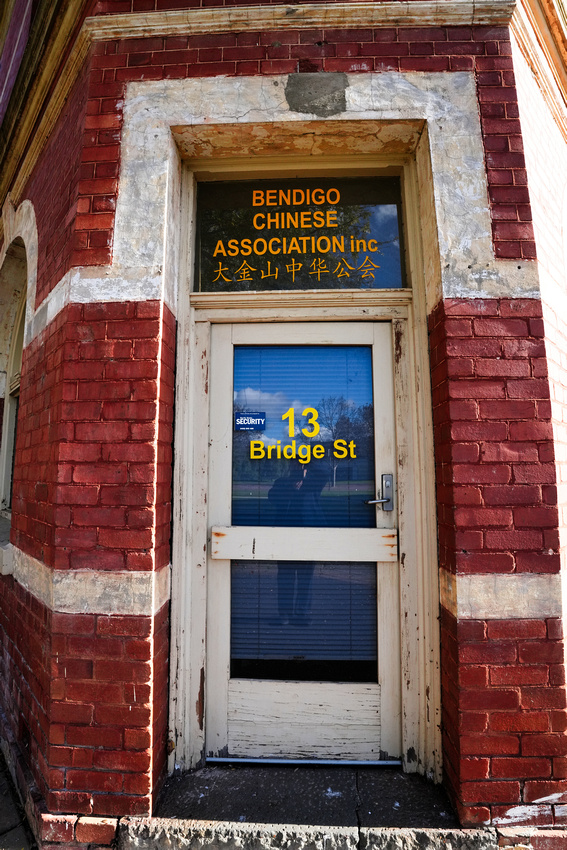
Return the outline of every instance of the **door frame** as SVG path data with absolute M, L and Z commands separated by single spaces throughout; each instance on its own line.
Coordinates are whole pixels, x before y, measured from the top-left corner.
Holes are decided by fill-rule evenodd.
M 439 600 L 431 404 L 423 269 L 415 161 L 402 160 L 396 164 L 402 179 L 409 275 L 408 288 L 397 290 L 376 290 L 209 293 L 191 293 L 198 167 L 184 170 L 182 254 L 187 261 L 179 294 L 172 559 L 172 610 L 170 688 L 170 770 L 194 768 L 205 762 L 205 709 L 208 522 L 207 518 L 208 434 L 199 424 L 195 412 L 208 407 L 208 392 L 211 324 L 220 323 L 270 322 L 391 321 L 393 342 L 400 556 L 400 612 L 402 671 L 402 762 L 405 772 L 421 772 L 441 781 Z M 216 179 L 266 175 L 266 163 L 241 173 L 221 162 L 214 170 Z M 377 161 L 356 163 L 348 159 L 348 173 L 381 172 Z M 313 176 L 315 168 L 306 165 L 302 171 Z M 286 165 L 297 175 L 296 160 Z

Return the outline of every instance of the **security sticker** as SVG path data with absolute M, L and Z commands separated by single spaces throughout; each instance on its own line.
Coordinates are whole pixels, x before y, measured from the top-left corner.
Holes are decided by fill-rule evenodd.
M 234 431 L 264 431 L 266 426 L 266 412 L 234 412 L 235 420 Z

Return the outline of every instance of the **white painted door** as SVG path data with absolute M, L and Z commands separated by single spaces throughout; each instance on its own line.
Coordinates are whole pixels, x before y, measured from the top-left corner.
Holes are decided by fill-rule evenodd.
M 209 759 L 301 759 L 348 761 L 379 761 L 401 757 L 400 643 L 395 431 L 391 322 L 295 323 L 219 324 L 211 327 L 209 442 L 206 710 L 206 754 Z M 366 504 L 392 493 L 392 504 Z

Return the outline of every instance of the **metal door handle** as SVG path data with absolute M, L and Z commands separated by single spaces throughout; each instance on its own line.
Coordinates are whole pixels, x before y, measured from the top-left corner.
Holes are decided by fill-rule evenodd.
M 382 474 L 381 479 L 381 491 L 384 497 L 373 500 L 366 500 L 364 504 L 371 505 L 383 505 L 382 511 L 393 511 L 394 507 L 393 498 L 393 474 Z

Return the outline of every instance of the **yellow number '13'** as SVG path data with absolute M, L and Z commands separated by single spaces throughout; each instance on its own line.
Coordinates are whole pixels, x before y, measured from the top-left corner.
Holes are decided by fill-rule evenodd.
M 301 412 L 303 417 L 308 416 L 308 425 L 312 426 L 311 430 L 308 427 L 301 429 L 302 434 L 308 438 L 312 438 L 318 435 L 320 428 L 318 421 L 318 411 L 311 407 L 307 407 Z M 288 420 L 288 427 L 289 435 L 292 439 L 295 435 L 294 409 L 290 408 L 282 416 L 282 420 Z

